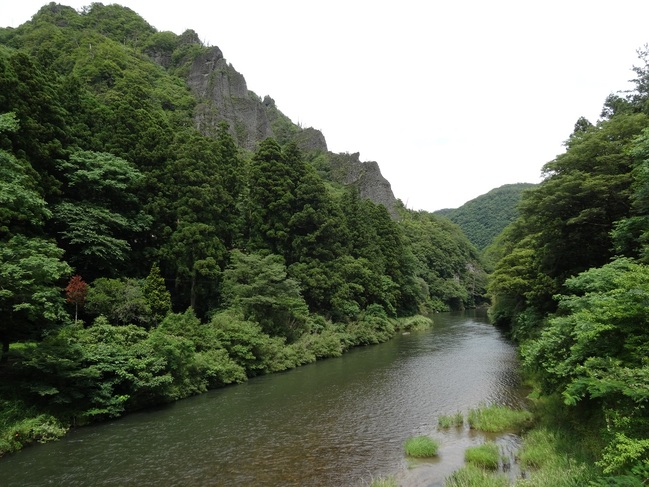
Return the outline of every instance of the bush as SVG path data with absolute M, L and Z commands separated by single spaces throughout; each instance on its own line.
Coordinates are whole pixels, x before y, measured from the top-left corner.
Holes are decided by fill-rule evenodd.
M 465 461 L 478 467 L 490 470 L 497 470 L 498 468 L 500 455 L 499 453 L 499 449 L 496 443 L 492 442 L 488 442 L 481 445 L 467 448 L 465 452 Z
M 404 446 L 406 455 L 419 458 L 432 457 L 436 456 L 439 448 L 439 443 L 435 440 L 427 436 L 415 436 L 407 439 Z
M 61 438 L 67 433 L 68 428 L 57 419 L 49 414 L 41 414 L 35 417 L 24 419 L 13 424 L 5 426 L 2 431 L 0 438 L 0 456 L 20 450 L 24 446 L 36 442 L 43 443 Z
M 414 316 L 408 317 L 398 319 L 397 324 L 398 329 L 404 331 L 421 331 L 429 329 L 433 326 L 433 320 L 428 317 L 421 315 Z

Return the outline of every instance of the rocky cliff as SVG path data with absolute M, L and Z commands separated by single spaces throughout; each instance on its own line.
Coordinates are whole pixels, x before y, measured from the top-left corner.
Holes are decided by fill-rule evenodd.
M 204 49 L 192 62 L 187 79 L 189 85 L 198 102 L 194 115 L 195 124 L 203 134 L 213 135 L 220 120 L 229 123 L 233 135 L 240 145 L 249 150 L 254 150 L 260 141 L 272 136 L 282 143 L 293 141 L 305 152 L 319 152 L 327 154 L 331 163 L 331 173 L 333 181 L 346 185 L 353 185 L 359 188 L 361 196 L 386 207 L 392 216 L 396 217 L 395 205 L 396 201 L 389 182 L 382 176 L 378 163 L 373 161 L 361 162 L 358 154 L 336 154 L 328 152 L 325 137 L 319 130 L 312 128 L 303 128 L 296 125 L 280 112 L 273 99 L 267 96 L 262 100 L 254 93 L 248 89 L 244 76 L 235 70 L 226 60 L 218 47 L 210 47 Z

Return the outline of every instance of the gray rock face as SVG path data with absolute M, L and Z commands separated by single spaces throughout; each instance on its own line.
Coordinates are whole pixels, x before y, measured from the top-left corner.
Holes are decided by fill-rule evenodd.
M 239 144 L 249 150 L 254 150 L 257 142 L 273 135 L 266 111 L 261 101 L 252 93 L 248 91 L 246 82 L 243 76 L 234 69 L 225 59 L 219 47 L 211 47 L 195 59 L 191 67 L 188 77 L 188 84 L 199 102 L 195 110 L 194 121 L 199 132 L 209 135 L 213 134 L 220 121 L 225 121 L 229 123 L 234 136 Z
M 219 47 L 209 47 L 192 62 L 187 81 L 198 102 L 194 116 L 194 121 L 198 130 L 205 135 L 215 135 L 219 121 L 228 121 L 232 133 L 239 145 L 249 150 L 254 150 L 259 142 L 269 137 L 286 137 L 286 122 L 280 129 L 284 131 L 277 135 L 273 133 L 273 123 L 278 123 L 281 117 L 288 119 L 278 111 L 273 99 L 267 96 L 262 100 L 248 89 L 244 77 L 228 64 Z M 331 161 L 331 173 L 334 180 L 342 184 L 355 186 L 359 188 L 361 196 L 386 207 L 393 218 L 397 216 L 395 207 L 396 201 L 389 182 L 383 177 L 376 161 L 360 162 L 359 153 L 351 154 L 329 154 Z M 322 132 L 313 128 L 303 128 L 293 125 L 289 131 L 290 137 L 301 149 L 307 152 L 319 151 L 327 153 L 327 143 Z
M 387 208 L 392 218 L 397 218 L 396 203 L 397 201 L 394 195 L 389 182 L 381 173 L 378 163 L 374 161 L 360 162 L 360 153 L 347 154 L 333 154 L 331 158 L 332 164 L 332 175 L 335 180 L 346 185 L 353 185 L 359 188 L 361 198 L 366 198 L 375 203 L 381 204 Z

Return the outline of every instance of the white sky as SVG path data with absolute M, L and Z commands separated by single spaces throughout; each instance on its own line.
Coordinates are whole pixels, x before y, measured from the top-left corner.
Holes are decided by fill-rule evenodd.
M 429 0 L 371 1 L 239 0 L 219 1 L 181 0 L 124 0 L 113 2 L 130 7 L 158 30 L 179 33 L 192 28 L 206 44 L 219 46 L 227 59 L 246 79 L 248 88 L 260 96 L 270 95 L 282 112 L 304 127 L 321 129 L 332 152 L 360 152 L 361 161 L 376 160 L 396 195 L 410 208 L 430 211 L 459 205 L 506 183 L 539 182 L 541 167 L 560 153 L 579 116 L 596 122 L 607 94 L 628 88 L 632 65 L 638 64 L 636 50 L 649 41 L 649 0 Z M 16 26 L 30 19 L 47 0 L 0 0 L 0 26 Z M 91 1 L 61 0 L 62 4 L 78 9 Z

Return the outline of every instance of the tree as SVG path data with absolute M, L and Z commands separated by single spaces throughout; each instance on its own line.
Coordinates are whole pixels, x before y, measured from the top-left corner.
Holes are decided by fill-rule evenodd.
M 295 157 L 286 158 L 279 144 L 273 138 L 268 138 L 261 143 L 250 164 L 249 179 L 249 192 L 250 246 L 255 249 L 268 249 L 272 253 L 285 256 L 290 252 L 290 231 L 288 224 L 295 209 L 295 186 L 300 178 L 301 172 L 300 161 Z
M 143 286 L 143 290 L 144 296 L 152 313 L 154 324 L 161 323 L 165 316 L 171 312 L 171 296 L 165 285 L 165 281 L 160 272 L 159 266 L 154 263 L 149 274 L 144 281 Z
M 78 320 L 78 308 L 84 305 L 88 289 L 87 283 L 78 275 L 73 275 L 65 289 L 67 302 L 74 304 L 75 308 L 75 324 Z
M 598 268 L 593 268 L 565 281 L 566 292 L 559 296 L 559 313 L 550 319 L 548 325 L 537 338 L 526 343 L 522 350 L 525 366 L 536 372 L 545 393 L 560 393 L 568 405 L 582 405 L 600 408 L 606 418 L 608 443 L 601 463 L 606 473 L 628 473 L 632 467 L 649 461 L 649 444 L 645 441 L 649 433 L 649 416 L 645 406 L 649 398 L 649 372 L 647 368 L 647 358 L 649 351 L 649 337 L 646 330 L 649 325 L 649 268 L 624 257 Z M 633 450 L 637 452 L 633 455 L 627 455 Z
M 633 158 L 631 152 L 635 139 L 649 122 L 647 115 L 640 113 L 623 113 L 598 123 L 595 128 L 574 132 L 566 143 L 567 151 L 543 167 L 547 177 L 538 187 L 525 193 L 519 207 L 520 216 L 512 225 L 509 254 L 526 257 L 522 260 L 505 256 L 497 265 L 493 276 L 501 282 L 491 287 L 493 298 L 503 304 L 507 302 L 516 303 L 517 311 L 501 309 L 504 322 L 512 319 L 522 310 L 529 307 L 542 314 L 555 311 L 556 303 L 552 297 L 560 288 L 566 279 L 590 268 L 603 265 L 615 254 L 612 233 L 616 222 L 626 217 L 631 207 Z M 517 286 L 524 294 L 509 294 L 506 299 L 500 294 L 506 281 L 515 282 L 505 276 L 524 276 L 522 286 Z
M 67 197 L 55 206 L 54 217 L 58 231 L 68 252 L 70 262 L 76 265 L 78 271 L 91 276 L 113 274 L 125 266 L 132 254 L 131 241 L 150 226 L 151 220 L 142 210 L 134 191 L 142 179 L 142 174 L 129 162 L 111 154 L 86 151 L 75 151 L 68 160 L 59 161 L 58 167 L 63 173 L 66 184 L 65 193 Z
M 282 257 L 277 255 L 246 254 L 236 250 L 231 252 L 232 264 L 225 270 L 223 282 L 224 294 L 230 305 L 242 309 L 245 320 L 253 320 L 260 324 L 264 332 L 272 336 L 281 336 L 291 340 L 297 339 L 304 330 L 308 315 L 308 308 L 301 295 L 299 285 L 294 279 L 288 278 Z
M 38 191 L 38 187 L 35 173 L 29 164 L 19 161 L 12 153 L 0 149 L 0 239 L 6 233 L 10 235 L 27 231 L 31 228 L 41 226 L 46 218 L 52 215 L 47 208 L 45 201 Z M 19 123 L 14 113 L 0 114 L 0 134 L 15 132 L 19 128 Z
M 135 324 L 146 327 L 150 325 L 152 318 L 152 312 L 144 294 L 142 282 L 134 279 L 123 279 L 97 278 L 88 289 L 86 308 L 92 314 L 105 316 L 112 324 L 119 325 Z
M 0 341 L 2 341 L 2 354 L 0 360 L 6 360 L 10 344 L 15 341 L 39 338 L 41 332 L 49 327 L 65 322 L 67 318 L 62 291 L 59 281 L 71 273 L 71 267 L 62 260 L 63 251 L 52 242 L 42 239 L 16 235 L 7 242 L 0 242 L 0 314 L 4 317 L 0 321 Z

